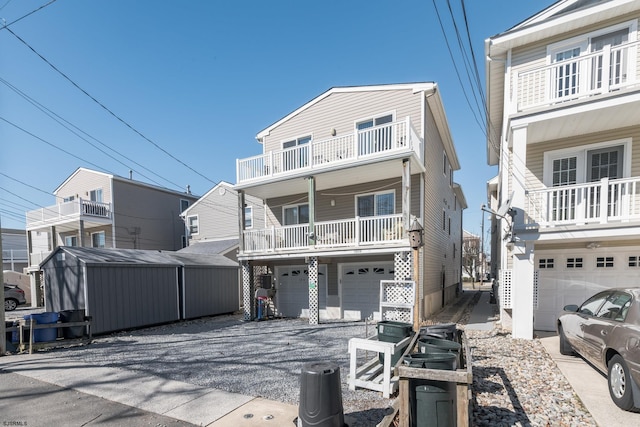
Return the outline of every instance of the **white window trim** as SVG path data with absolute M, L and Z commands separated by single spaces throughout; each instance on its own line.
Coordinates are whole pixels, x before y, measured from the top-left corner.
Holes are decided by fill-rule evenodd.
M 362 193 L 354 195 L 354 211 L 356 218 L 358 215 L 358 198 L 360 197 L 374 195 L 374 204 L 375 202 L 375 196 L 379 195 L 388 194 L 393 194 L 393 210 L 395 215 L 396 209 L 396 203 L 397 199 L 396 198 L 395 189 L 391 190 L 380 191 L 374 192 Z M 374 216 L 378 216 L 376 213 Z M 374 208 L 375 211 L 375 205 Z
M 100 248 L 100 246 L 94 246 L 94 235 L 97 235 L 102 234 L 104 238 L 104 244 L 103 248 L 107 247 L 106 246 L 106 235 L 105 231 L 100 231 L 98 232 L 92 232 L 90 238 L 91 236 L 91 247 L 98 248 Z
M 247 206 L 246 205 L 244 214 L 245 224 L 243 224 L 245 230 L 254 228 L 253 227 L 254 220 L 253 213 L 253 207 L 251 206 Z M 251 213 L 251 225 L 248 227 L 246 227 L 246 219 L 247 215 L 246 210 L 249 210 Z
M 443 150 L 443 164 L 442 162 L 443 168 L 443 174 L 446 178 L 447 174 L 447 170 L 450 169 L 450 166 L 447 154 L 446 155 L 446 151 Z
M 97 189 L 90 190 L 87 195 L 89 196 L 90 201 L 94 201 L 92 200 L 91 199 L 91 193 L 96 193 L 96 197 L 97 196 L 97 192 L 100 192 L 100 198 L 103 200 L 97 200 L 94 202 L 99 203 L 104 203 L 104 192 L 102 188 L 95 188 Z
M 300 135 L 296 137 L 286 138 L 280 140 L 280 148 L 283 150 L 288 149 L 292 149 L 299 146 L 298 142 L 300 139 L 311 138 L 309 142 L 309 144 L 313 143 L 314 139 L 313 133 L 308 133 L 300 134 Z M 292 141 L 296 141 L 296 146 L 292 147 L 284 148 L 284 144 Z
M 357 131 L 358 129 L 358 124 L 366 121 L 373 120 L 390 115 L 392 116 L 392 120 L 391 123 L 397 122 L 396 121 L 396 109 L 394 109 L 389 111 L 378 114 L 378 113 L 371 115 L 369 115 L 360 119 L 355 120 L 353 124 L 353 129 Z
M 199 217 L 198 213 L 194 215 L 190 215 L 186 217 L 187 221 L 187 228 L 188 234 L 189 236 L 198 235 L 200 230 Z M 191 224 L 190 220 L 191 218 L 195 218 L 197 222 L 197 229 L 198 231 L 194 233 L 191 232 Z
M 587 166 L 587 153 L 593 150 L 623 145 L 623 166 L 622 177 L 626 178 L 631 176 L 632 137 L 597 143 L 564 149 L 548 151 L 544 153 L 543 168 L 543 184 L 547 187 L 552 187 L 553 183 L 552 170 L 553 161 L 559 159 L 570 157 L 576 157 L 576 182 L 579 184 L 586 182 Z
M 303 225 L 308 223 L 300 223 L 299 220 L 300 220 L 299 215 L 299 210 L 298 213 L 298 222 L 295 224 L 287 224 L 285 225 L 285 210 L 289 208 L 298 208 L 298 210 L 300 206 L 307 206 L 310 204 L 307 202 L 303 202 L 305 203 L 300 203 L 287 205 L 283 205 L 282 208 L 282 224 L 283 226 L 297 225 Z
M 588 53 L 591 39 L 606 34 L 618 31 L 627 28 L 629 29 L 628 42 L 633 42 L 637 40 L 637 20 L 632 20 L 601 29 L 565 40 L 551 44 L 547 46 L 547 64 L 553 64 L 553 57 L 555 53 L 576 47 L 581 47 L 581 56 Z M 635 61 L 633 61 L 634 67 L 629 68 L 635 68 Z

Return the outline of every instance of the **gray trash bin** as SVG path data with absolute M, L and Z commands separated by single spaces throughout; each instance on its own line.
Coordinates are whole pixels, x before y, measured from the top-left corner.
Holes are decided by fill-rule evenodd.
M 417 406 L 416 411 L 416 425 L 420 427 L 455 427 L 454 421 L 455 419 L 454 413 L 455 407 L 454 400 L 449 391 L 439 387 L 431 385 L 420 385 L 415 388 Z
M 60 319 L 61 323 L 65 323 L 78 322 L 84 321 L 85 313 L 83 308 L 79 310 L 65 310 L 60 312 Z M 76 326 L 70 327 L 62 328 L 64 339 L 70 339 L 81 338 L 84 336 L 86 327 L 84 326 Z
M 341 389 L 340 370 L 337 364 L 325 362 L 313 362 L 304 365 L 301 374 L 298 423 L 298 427 L 344 427 L 344 416 Z

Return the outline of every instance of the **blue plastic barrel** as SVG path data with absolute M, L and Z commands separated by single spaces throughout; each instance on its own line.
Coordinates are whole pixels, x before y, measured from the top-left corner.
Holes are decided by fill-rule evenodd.
M 32 318 L 36 324 L 54 324 L 58 322 L 59 313 L 55 312 L 44 312 L 44 313 L 25 315 L 24 317 L 25 321 L 29 321 Z M 57 328 L 46 328 L 44 329 L 35 329 L 32 331 L 33 335 L 33 342 L 42 342 L 55 341 L 57 338 Z

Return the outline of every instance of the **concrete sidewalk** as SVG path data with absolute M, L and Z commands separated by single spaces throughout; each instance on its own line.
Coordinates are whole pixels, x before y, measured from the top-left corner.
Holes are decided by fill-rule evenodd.
M 106 424 L 104 414 L 108 414 L 108 425 L 148 426 L 149 419 L 158 420 L 155 425 L 235 426 L 295 426 L 294 421 L 298 414 L 298 406 L 183 383 L 124 369 L 90 366 L 44 354 L 0 357 L 1 386 L 0 422 L 23 421 L 30 426 Z M 12 388 L 19 381 L 9 373 L 32 379 L 31 386 L 18 389 L 19 403 Z M 80 404 L 69 405 L 58 401 L 68 402 L 69 397 L 59 391 L 78 392 Z M 51 423 L 52 418 L 61 417 L 63 423 Z M 12 381 L 3 381 L 8 377 Z

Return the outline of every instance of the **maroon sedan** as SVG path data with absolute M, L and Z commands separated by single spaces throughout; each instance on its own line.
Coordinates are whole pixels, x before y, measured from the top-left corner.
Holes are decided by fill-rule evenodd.
M 603 291 L 591 297 L 580 306 L 568 305 L 564 307 L 564 313 L 558 318 L 557 327 L 560 343 L 560 354 L 567 355 L 577 353 L 597 368 L 607 375 L 610 395 L 616 405 L 625 410 L 632 410 L 640 407 L 640 288 L 620 288 Z

